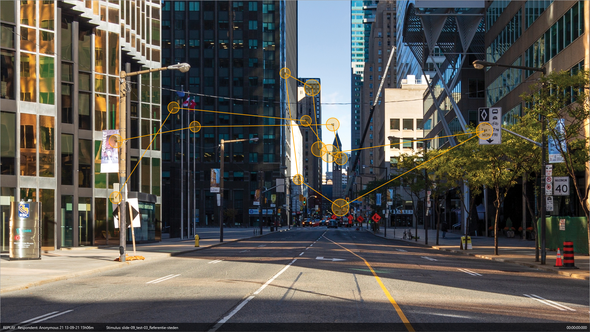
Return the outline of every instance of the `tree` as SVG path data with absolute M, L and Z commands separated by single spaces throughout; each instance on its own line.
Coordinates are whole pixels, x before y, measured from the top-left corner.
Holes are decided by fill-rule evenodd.
M 442 208 L 438 202 L 439 198 L 446 196 L 448 191 L 457 186 L 456 182 L 452 179 L 448 177 L 445 167 L 449 160 L 444 154 L 448 150 L 440 150 L 436 151 L 428 151 L 428 160 L 429 160 L 425 166 L 427 168 L 428 172 L 431 194 L 434 201 L 433 208 L 436 219 L 436 244 L 438 245 L 440 226 L 440 217 L 442 212 Z
M 577 172 L 587 171 L 589 167 L 590 152 L 589 147 L 589 133 L 585 132 L 590 116 L 590 110 L 588 88 L 589 82 L 589 71 L 580 71 L 576 73 L 563 71 L 552 73 L 540 79 L 541 89 L 538 85 L 531 88 L 531 94 L 521 96 L 529 107 L 525 110 L 540 120 L 545 117 L 547 124 L 548 137 L 558 142 L 564 143 L 555 145 L 564 162 L 556 168 L 556 173 L 562 171 L 573 179 L 573 185 L 586 219 L 590 221 L 590 204 L 589 200 L 590 188 L 590 181 L 581 186 L 576 179 Z M 590 247 L 590 223 L 588 223 L 587 232 Z M 558 121 L 562 121 L 563 126 L 557 126 Z
M 414 217 L 416 221 L 415 226 L 417 232 L 418 219 L 422 212 L 418 209 L 419 205 L 419 202 L 424 200 L 426 192 L 425 190 L 427 185 L 427 175 L 424 171 L 424 167 L 426 164 L 424 161 L 424 156 L 415 154 L 402 154 L 399 158 L 398 167 L 403 173 L 399 178 L 392 182 L 394 186 L 402 186 L 412 200 L 413 211 Z

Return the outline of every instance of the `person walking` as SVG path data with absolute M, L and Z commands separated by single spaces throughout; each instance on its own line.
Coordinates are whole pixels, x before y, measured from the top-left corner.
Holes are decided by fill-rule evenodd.
M 445 238 L 446 237 L 446 233 L 448 229 L 448 227 L 445 221 L 441 224 L 442 238 Z

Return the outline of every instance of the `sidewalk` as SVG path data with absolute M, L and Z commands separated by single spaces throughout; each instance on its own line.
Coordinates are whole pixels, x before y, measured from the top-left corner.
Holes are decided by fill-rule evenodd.
M 10 261 L 8 253 L 1 255 L 0 264 L 0 294 L 79 276 L 94 274 L 135 264 L 140 264 L 144 261 L 129 261 L 121 263 L 113 260 L 119 257 L 118 246 L 80 247 L 51 251 L 42 253 L 42 260 L 14 260 Z M 163 238 L 161 242 L 136 245 L 136 255 L 145 257 L 145 261 L 154 261 L 188 252 L 212 247 L 227 243 L 264 236 L 271 233 L 268 227 L 264 227 L 263 235 L 258 235 L 259 228 L 224 228 L 224 243 L 219 243 L 219 228 L 205 228 L 197 229 L 197 233 L 201 237 L 199 245 L 196 249 L 194 239 L 186 239 L 182 241 L 178 238 Z M 128 244 L 126 248 L 128 256 L 134 255 L 132 245 Z M 278 231 L 285 231 L 288 229 L 284 227 Z
M 498 236 L 498 251 L 499 255 L 494 255 L 494 237 L 472 236 L 472 250 L 461 250 L 460 246 L 461 240 L 461 235 L 457 231 L 451 232 L 447 232 L 443 240 L 441 231 L 439 234 L 439 245 L 436 245 L 436 230 L 428 230 L 428 245 L 425 245 L 425 229 L 418 229 L 419 240 L 403 240 L 403 231 L 408 229 L 407 227 L 403 228 L 395 228 L 388 227 L 386 231 L 387 239 L 392 239 L 410 242 L 430 247 L 434 249 L 469 255 L 484 259 L 516 264 L 554 273 L 574 278 L 589 280 L 590 274 L 589 270 L 590 266 L 590 260 L 589 256 L 574 254 L 575 265 L 579 269 L 562 269 L 554 267 L 556 259 L 556 251 L 546 251 L 546 264 L 542 266 L 540 262 L 535 262 L 535 241 L 522 239 L 517 235 L 513 238 L 508 238 L 502 235 Z M 382 226 L 376 236 L 384 237 L 384 229 Z M 367 229 L 365 224 L 362 230 L 373 232 Z M 411 228 L 413 236 L 416 228 Z M 563 247 L 561 247 L 561 254 L 563 260 Z

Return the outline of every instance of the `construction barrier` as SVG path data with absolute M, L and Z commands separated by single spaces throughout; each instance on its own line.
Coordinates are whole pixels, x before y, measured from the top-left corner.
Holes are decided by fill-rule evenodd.
M 571 241 L 565 241 L 564 244 L 564 263 L 562 268 L 565 269 L 577 269 L 577 268 L 574 263 L 574 243 Z
M 589 255 L 588 244 L 587 221 L 585 217 L 568 217 L 554 216 L 546 218 L 546 249 L 554 251 L 558 249 L 566 240 L 574 242 L 574 247 L 573 249 L 576 254 Z M 538 228 L 537 238 L 540 240 L 541 236 L 541 224 L 539 219 L 537 224 Z M 560 226 L 560 220 L 562 221 Z
M 461 239 L 461 244 L 460 249 L 463 250 L 471 250 L 472 248 L 472 246 L 471 237 L 467 236 L 468 237 L 462 236 Z
M 559 247 L 557 250 L 556 259 L 556 265 L 555 263 L 554 267 L 562 267 L 563 265 L 561 256 Z

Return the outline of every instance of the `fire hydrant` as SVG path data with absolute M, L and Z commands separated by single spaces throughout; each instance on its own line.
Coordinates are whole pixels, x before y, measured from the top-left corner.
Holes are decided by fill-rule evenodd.
M 199 235 L 195 235 L 195 247 L 199 247 Z

